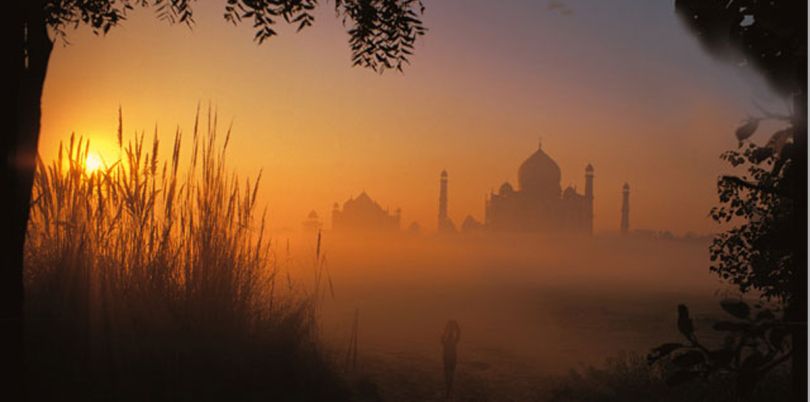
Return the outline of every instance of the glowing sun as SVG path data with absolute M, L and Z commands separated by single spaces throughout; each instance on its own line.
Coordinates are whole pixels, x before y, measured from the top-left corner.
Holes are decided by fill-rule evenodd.
M 93 173 L 99 169 L 103 167 L 103 162 L 101 158 L 98 154 L 90 152 L 87 156 L 85 162 L 85 169 L 87 173 Z

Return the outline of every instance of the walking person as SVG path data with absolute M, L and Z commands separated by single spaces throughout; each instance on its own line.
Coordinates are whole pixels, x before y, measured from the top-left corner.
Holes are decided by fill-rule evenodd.
M 446 392 L 445 396 L 449 399 L 451 395 L 454 375 L 457 362 L 457 347 L 460 337 L 460 328 L 458 324 L 455 320 L 449 320 L 446 325 L 442 335 L 441 340 L 443 347 L 443 356 Z

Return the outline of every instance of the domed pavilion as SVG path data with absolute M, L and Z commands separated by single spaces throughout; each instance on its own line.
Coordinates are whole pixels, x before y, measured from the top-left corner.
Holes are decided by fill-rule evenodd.
M 492 193 L 486 198 L 484 226 L 489 230 L 511 232 L 570 233 L 590 234 L 592 230 L 593 214 L 593 167 L 589 164 L 585 170 L 585 194 L 579 194 L 574 187 L 561 188 L 561 171 L 557 163 L 540 147 L 520 165 L 518 172 L 518 188 L 516 189 L 508 182 L 503 183 L 497 193 Z

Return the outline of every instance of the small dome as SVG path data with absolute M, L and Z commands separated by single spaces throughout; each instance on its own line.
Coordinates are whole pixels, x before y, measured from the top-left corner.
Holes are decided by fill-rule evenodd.
M 483 225 L 470 215 L 467 215 L 462 224 L 462 232 L 472 232 L 480 230 Z
M 505 182 L 500 186 L 499 193 L 501 195 L 513 193 L 515 191 L 514 190 L 511 184 L 507 182 Z
M 561 171 L 557 163 L 546 154 L 542 149 L 542 147 L 538 147 L 538 150 L 522 163 L 518 171 L 518 180 L 521 191 L 559 197 L 561 190 L 560 182 L 561 180 Z
M 587 165 L 585 170 L 587 171 L 585 172 L 591 173 L 595 170 L 594 169 L 593 167 L 589 162 L 588 165 Z
M 575 200 L 584 199 L 584 195 L 577 193 L 576 189 L 577 188 L 572 186 L 568 186 L 563 193 L 563 199 L 566 200 Z
M 307 215 L 308 219 L 316 220 L 318 219 L 318 215 L 316 211 L 314 210 L 313 210 Z
M 346 211 L 353 210 L 357 211 L 362 210 L 376 210 L 383 211 L 382 207 L 376 202 L 364 191 L 355 198 L 351 199 L 351 198 L 344 203 L 343 208 L 344 212 Z
M 563 194 L 564 194 L 564 197 L 569 197 L 575 195 L 577 195 L 576 190 L 575 188 L 569 185 L 565 190 Z

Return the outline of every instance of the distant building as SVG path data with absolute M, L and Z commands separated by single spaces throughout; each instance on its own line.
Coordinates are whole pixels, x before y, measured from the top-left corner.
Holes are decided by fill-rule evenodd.
M 543 151 L 541 146 L 520 165 L 518 172 L 518 190 L 508 182 L 502 184 L 497 194 L 492 192 L 485 201 L 485 218 L 484 227 L 491 231 L 553 233 L 570 233 L 591 234 L 593 229 L 593 168 L 589 163 L 585 170 L 585 194 L 580 194 L 571 186 L 561 191 L 561 171 L 556 162 Z
M 347 200 L 343 205 L 341 209 L 337 202 L 333 205 L 332 218 L 332 229 L 337 232 L 395 232 L 399 230 L 401 212 L 398 208 L 394 214 L 390 214 L 388 210 L 383 208 L 364 191 L 355 198 Z
M 305 233 L 314 233 L 322 228 L 322 223 L 316 211 L 312 210 L 308 215 L 306 220 L 302 223 L 302 227 Z
M 622 201 L 621 219 L 620 228 L 620 232 L 625 236 L 629 231 L 630 226 L 629 217 L 629 195 L 630 189 L 628 183 L 623 184 Z
M 461 231 L 467 233 L 479 232 L 483 229 L 483 225 L 473 217 L 471 215 L 467 215 L 463 222 L 461 227 Z
M 437 229 L 439 233 L 452 233 L 456 232 L 455 226 L 452 221 L 448 216 L 448 175 L 446 170 L 443 170 L 440 175 L 439 207 Z
M 420 235 L 422 231 L 421 225 L 419 225 L 419 223 L 414 221 L 409 225 L 407 229 L 407 233 L 411 235 Z

